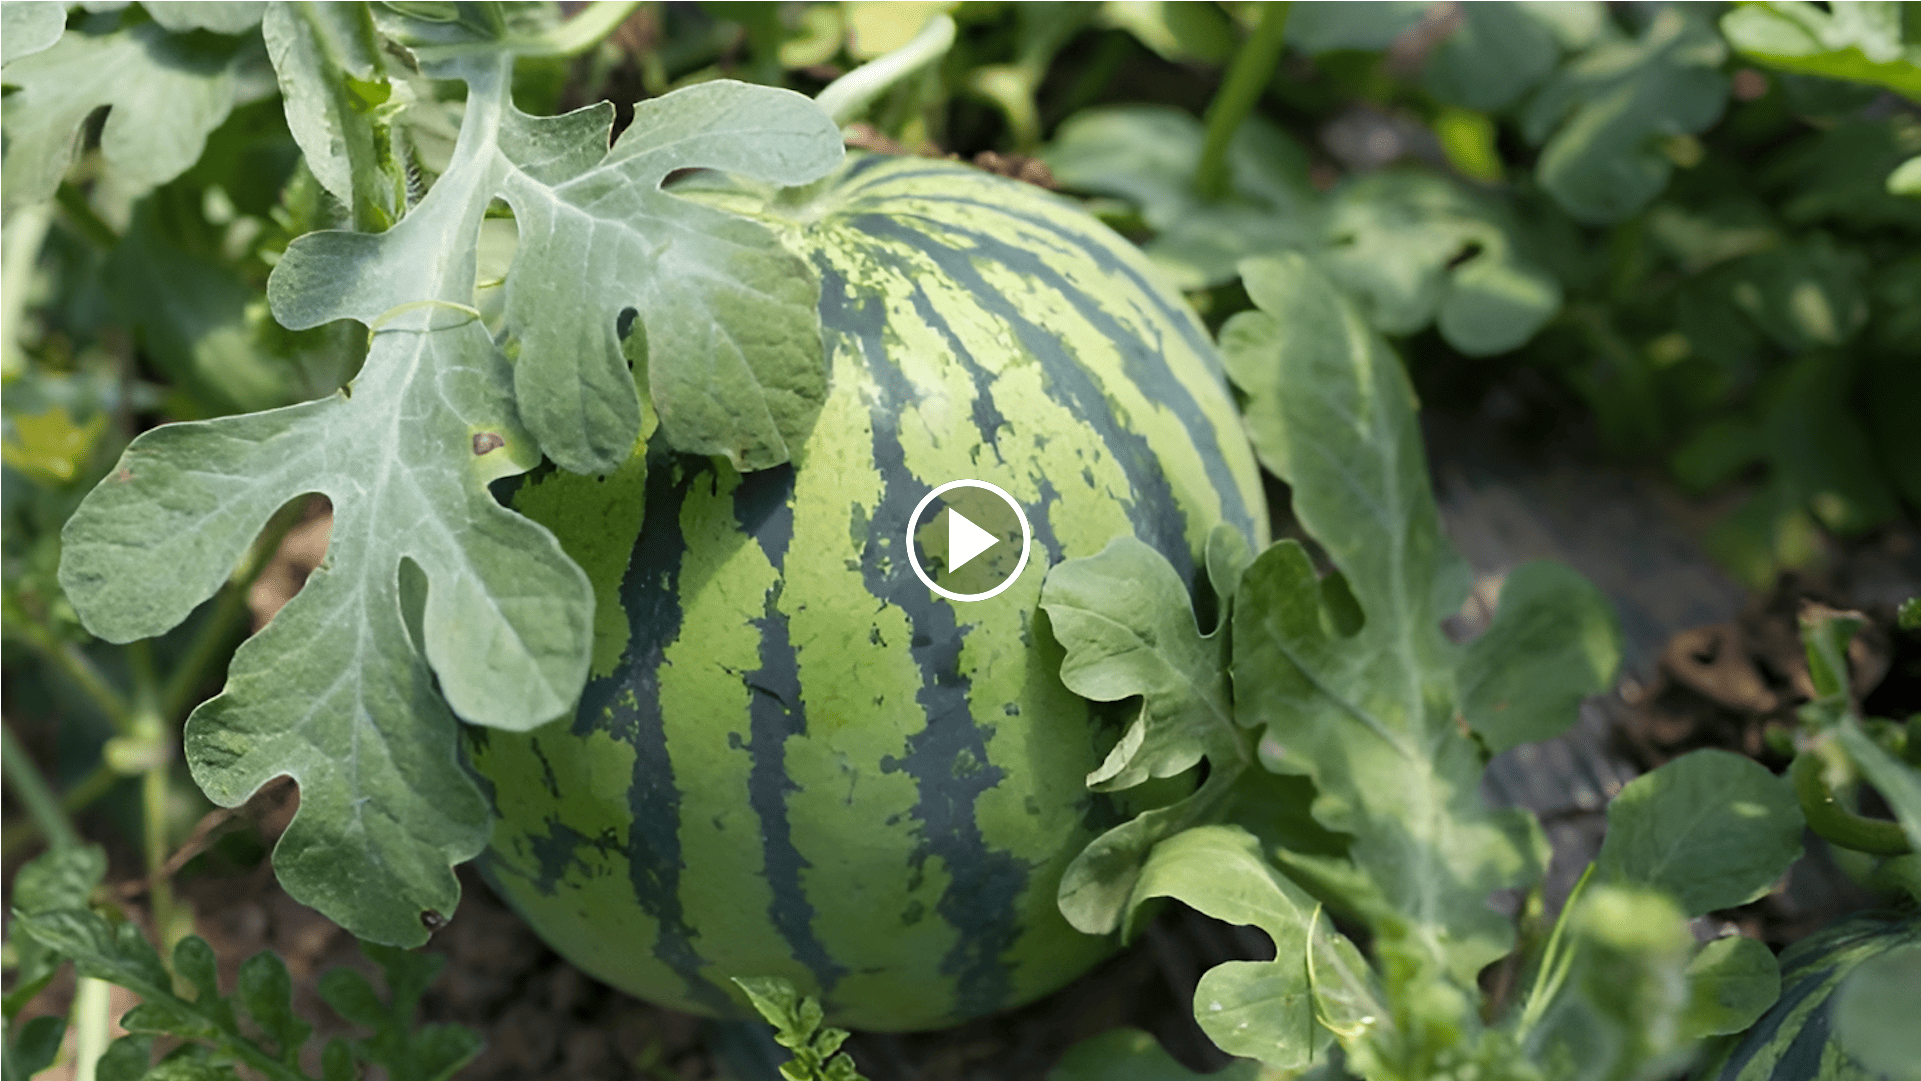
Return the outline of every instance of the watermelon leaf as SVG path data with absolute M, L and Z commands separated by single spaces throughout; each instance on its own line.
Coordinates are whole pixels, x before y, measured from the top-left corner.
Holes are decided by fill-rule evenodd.
M 1562 291 L 1555 278 L 1527 260 L 1519 250 L 1520 232 L 1503 207 L 1443 177 L 1410 169 L 1364 173 L 1339 186 L 1328 198 L 1316 255 L 1329 275 L 1355 298 L 1374 328 L 1391 335 L 1409 335 L 1436 321 L 1443 337 L 1460 352 L 1476 356 L 1506 352 L 1529 340 L 1561 307 Z
M 1784 71 L 1884 86 L 1912 99 L 1921 99 L 1921 43 L 1903 34 L 1903 7 L 1896 3 L 1835 0 L 1826 8 L 1800 0 L 1772 0 L 1768 2 L 1740 4 L 1721 18 L 1720 26 L 1729 43 L 1746 57 Z
M 1330 555 L 1346 589 L 1329 589 L 1299 543 L 1281 542 L 1260 555 L 1246 572 L 1234 608 L 1234 689 L 1240 723 L 1265 729 L 1263 761 L 1283 771 L 1311 776 L 1320 794 L 1313 810 L 1323 826 L 1353 835 L 1351 855 L 1379 892 L 1357 903 L 1382 930 L 1384 943 L 1471 986 L 1476 971 L 1509 949 L 1512 928 L 1483 902 L 1488 892 L 1525 880 L 1539 869 L 1526 817 L 1487 809 L 1478 792 L 1481 758 L 1454 717 L 1456 651 L 1438 625 L 1466 596 L 1467 570 L 1442 537 L 1415 421 L 1412 391 L 1396 359 L 1336 287 L 1303 256 L 1290 254 L 1242 263 L 1244 282 L 1260 310 L 1236 315 L 1221 333 L 1229 373 L 1246 394 L 1248 429 L 1263 463 L 1292 484 L 1295 515 Z
M 1743 1031 L 1765 1012 L 1780 994 L 1780 969 L 1773 952 L 1760 941 L 1735 934 L 1705 943 L 1686 967 L 1690 999 L 1683 1022 L 1684 1031 L 1692 1038 Z
M 1469 645 L 1458 673 L 1462 715 L 1496 755 L 1522 743 L 1551 738 L 1564 730 L 1584 697 L 1606 691 L 1613 683 L 1620 659 L 1620 634 L 1613 610 L 1601 593 L 1582 576 L 1560 564 L 1543 561 L 1518 566 L 1503 582 L 1493 625 Z
M 1661 138 L 1699 133 L 1719 119 L 1728 93 L 1728 79 L 1718 71 L 1728 51 L 1719 36 L 1692 16 L 1669 6 L 1658 11 L 1637 41 L 1604 41 L 1559 69 L 1528 102 L 1521 116 L 1522 131 L 1530 142 L 1544 144 L 1535 170 L 1540 183 L 1571 216 L 1598 225 L 1617 221 L 1639 210 L 1664 188 L 1674 165 L 1659 145 Z
M 863 1081 L 852 1058 L 840 1049 L 849 1034 L 846 1030 L 823 1025 L 824 1012 L 818 1000 L 811 996 L 803 997 L 789 981 L 778 977 L 736 978 L 732 980 L 743 992 L 753 1007 L 776 1030 L 775 1041 L 794 1052 L 794 1057 L 780 1067 L 780 1075 L 788 1081 Z
M 211 132 L 226 120 L 238 100 L 243 76 L 262 67 L 258 40 L 172 34 L 156 20 L 98 33 L 80 29 L 62 35 L 48 47 L 8 60 L 4 81 L 13 88 L 4 101 L 5 157 L 0 173 L 6 211 L 51 198 L 72 162 L 82 124 L 101 106 L 110 109 L 100 135 L 100 150 L 109 174 L 128 191 L 138 192 L 175 178 L 198 160 Z M 10 50 L 13 30 L 11 18 L 7 27 Z
M 467 81 L 466 113 L 450 164 L 422 201 L 386 233 L 314 232 L 291 243 L 267 284 L 275 318 L 295 330 L 351 318 L 368 326 L 372 343 L 359 377 L 339 395 L 279 410 L 159 428 L 143 434 L 66 525 L 60 579 L 84 623 L 117 643 L 165 632 L 218 589 L 275 509 L 307 491 L 329 496 L 335 516 L 327 562 L 273 621 L 235 654 L 226 690 L 189 718 L 183 743 L 197 782 L 217 804 L 236 806 L 277 775 L 301 784 L 301 809 L 276 848 L 275 866 L 288 893 L 374 943 L 416 945 L 459 898 L 451 868 L 486 845 L 486 805 L 456 756 L 457 721 L 523 731 L 571 710 L 587 677 L 593 629 L 591 584 L 546 529 L 498 505 L 486 485 L 551 457 L 572 467 L 615 469 L 630 457 L 643 420 L 621 330 L 643 339 L 664 428 L 704 449 L 720 438 L 755 465 L 780 460 L 823 375 L 813 298 L 817 287 L 803 266 L 768 256 L 773 240 L 762 227 L 657 192 L 660 180 L 675 167 L 715 165 L 774 180 L 811 180 L 842 154 L 834 127 L 799 94 L 714 82 L 653 101 L 610 151 L 607 106 L 544 119 L 518 113 L 509 97 L 513 39 L 499 11 L 466 8 L 455 22 L 419 22 L 387 12 L 382 31 L 412 41 L 426 72 Z M 511 364 L 474 310 L 478 226 L 497 195 L 521 212 L 518 256 L 508 276 L 508 334 L 519 333 L 519 359 Z
M 10 63 L 17 59 L 50 49 L 62 37 L 66 22 L 65 5 L 54 0 L 25 0 L 0 6 L 0 63 Z
M 1142 860 L 1157 842 L 1191 825 L 1220 800 L 1252 757 L 1245 736 L 1234 723 L 1228 684 L 1227 637 L 1219 628 L 1205 637 L 1199 632 L 1185 586 L 1163 555 L 1130 535 L 1116 538 L 1097 556 L 1067 561 L 1052 569 L 1044 582 L 1041 599 L 1055 636 L 1067 650 L 1060 676 L 1079 695 L 1101 702 L 1140 696 L 1142 708 L 1101 766 L 1087 776 L 1088 787 L 1107 792 L 1130 788 L 1155 777 L 1173 777 L 1209 759 L 1209 777 L 1197 792 L 1171 805 L 1150 810 L 1108 831 L 1082 851 L 1064 874 L 1059 893 L 1062 911 L 1074 926 L 1090 933 L 1110 932 L 1123 920 Z M 1215 560 L 1222 576 L 1231 575 L 1237 562 L 1223 547 Z
M 1194 994 L 1194 1012 L 1199 1025 L 1223 1051 L 1253 1057 L 1282 1069 L 1303 1067 L 1323 1056 L 1333 1034 L 1318 1021 L 1309 966 L 1301 963 L 1311 946 L 1322 951 L 1345 946 L 1355 971 L 1365 969 L 1345 936 L 1331 935 L 1329 923 L 1316 921 L 1317 902 L 1271 866 L 1255 836 L 1235 826 L 1216 825 L 1191 828 L 1155 846 L 1129 898 L 1128 925 L 1146 900 L 1169 896 L 1226 923 L 1257 926 L 1274 941 L 1275 961 L 1222 963 L 1203 974 Z
M 1658 889 L 1672 897 L 1689 917 L 1743 904 L 1765 893 L 1801 854 L 1805 819 L 1787 783 L 1750 758 L 1719 750 L 1701 750 L 1682 756 L 1627 784 L 1607 807 L 1607 833 L 1595 863 L 1599 879 Z

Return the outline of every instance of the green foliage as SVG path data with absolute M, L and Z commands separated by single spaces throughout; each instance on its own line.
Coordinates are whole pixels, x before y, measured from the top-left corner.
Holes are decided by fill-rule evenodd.
M 1921 37 L 1903 25 L 1909 18 L 1902 4 L 1883 0 L 1835 0 L 1825 8 L 1800 0 L 1743 3 L 1722 17 L 1721 28 L 1732 46 L 1746 56 L 1780 70 L 1886 86 L 1910 98 L 1921 99 Z
M 789 92 L 713 82 L 647 105 L 619 142 L 606 150 L 612 109 L 602 105 L 557 118 L 528 117 L 510 103 L 510 62 L 530 41 L 489 7 L 461 23 L 422 22 L 382 9 L 382 33 L 411 44 L 423 69 L 467 82 L 466 114 L 444 174 L 395 227 L 381 234 L 317 231 L 290 244 L 267 286 L 276 319 L 297 331 L 348 318 L 367 325 L 372 341 L 359 377 L 338 395 L 284 409 L 158 429 L 141 437 L 64 528 L 61 583 L 88 628 L 114 642 L 163 633 L 216 591 L 277 507 L 302 492 L 323 491 L 335 507 L 328 568 L 236 655 L 226 691 L 193 715 L 184 742 L 197 782 L 218 804 L 237 805 L 277 774 L 302 784 L 302 809 L 275 853 L 288 892 L 371 940 L 404 945 L 425 940 L 424 914 L 453 910 L 458 890 L 448 866 L 480 852 L 486 837 L 485 805 L 453 754 L 455 721 L 524 730 L 569 711 L 586 677 L 592 629 L 589 583 L 546 531 L 496 504 L 485 485 L 550 457 L 576 469 L 612 469 L 626 459 L 640 432 L 641 408 L 621 334 L 642 340 L 651 399 L 676 446 L 727 454 L 748 467 L 782 461 L 824 390 L 811 274 L 761 226 L 656 190 L 669 170 L 702 164 L 787 183 L 815 178 L 841 155 L 819 109 Z M 345 147 L 346 165 L 323 158 L 323 180 L 335 187 L 390 189 L 341 97 L 371 93 L 359 40 L 367 29 L 349 16 L 275 11 L 267 23 L 288 78 L 324 95 L 289 98 L 291 128 Z M 505 357 L 474 311 L 480 221 L 497 196 L 520 215 L 522 242 L 507 273 L 505 320 L 518 360 Z M 151 37 L 153 23 L 123 32 Z
M 231 995 L 221 996 L 213 950 L 199 936 L 187 936 L 175 947 L 170 970 L 136 927 L 76 906 L 29 912 L 16 908 L 13 937 L 72 964 L 80 975 L 111 982 L 134 992 L 141 1000 L 119 1022 L 131 1034 L 118 1040 L 101 1060 L 100 1077 L 168 1081 L 175 1078 L 235 1078 L 237 1066 L 275 1081 L 304 1081 L 299 1059 L 313 1028 L 291 1011 L 292 984 L 283 961 L 266 951 L 243 962 Z M 370 945 L 365 950 L 383 971 L 388 992 L 385 1002 L 357 971 L 336 969 L 321 978 L 321 997 L 350 1023 L 372 1030 L 371 1037 L 330 1041 L 322 1056 L 324 1081 L 349 1081 L 363 1075 L 357 1064 L 381 1068 L 389 1076 L 444 1081 L 481 1049 L 477 1035 L 456 1026 L 413 1026 L 420 996 L 444 962 L 442 957 Z M 155 1064 L 150 1056 L 156 1036 L 186 1043 Z M 27 1037 L 44 1038 L 44 1028 L 17 1041 L 23 1059 L 34 1050 Z
M 853 1060 L 839 1049 L 849 1035 L 845 1030 L 823 1026 L 823 1014 L 818 1000 L 811 996 L 801 996 L 789 981 L 775 977 L 736 978 L 732 980 L 744 993 L 753 1007 L 775 1030 L 775 1041 L 793 1052 L 794 1057 L 780 1067 L 780 1075 L 788 1081 L 862 1081 Z

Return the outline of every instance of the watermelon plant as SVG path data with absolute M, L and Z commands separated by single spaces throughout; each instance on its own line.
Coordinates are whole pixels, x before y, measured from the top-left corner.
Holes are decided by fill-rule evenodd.
M 464 862 L 581 971 L 657 1004 L 773 1024 L 789 1078 L 857 1078 L 841 1029 L 929 1030 L 1033 1001 L 1090 970 L 1174 901 L 1268 935 L 1275 955 L 1216 966 L 1195 987 L 1194 1019 L 1244 1077 L 1906 1077 L 1921 1056 L 1895 1003 L 1916 994 L 1921 815 L 1916 722 L 1863 717 L 1846 689 L 1852 614 L 1812 612 L 1804 626 L 1814 698 L 1799 712 L 1785 778 L 1731 752 L 1696 751 L 1629 783 L 1609 806 L 1607 839 L 1571 895 L 1547 907 L 1540 823 L 1480 797 L 1489 758 L 1560 733 L 1615 677 L 1622 645 L 1606 599 L 1567 567 L 1528 563 L 1505 576 L 1491 626 L 1466 644 L 1442 633 L 1471 585 L 1431 493 L 1414 386 L 1449 392 L 1441 372 L 1544 370 L 1615 453 L 1652 455 L 1695 490 L 1748 486 L 1708 543 L 1756 581 L 1921 506 L 1912 441 L 1918 26 L 1912 9 L 1872 2 L 1610 9 L 1598 4 L 792 4 L 158 3 L 3 6 L 7 656 L 93 757 L 50 782 L 7 727 L 8 852 L 45 840 L 10 892 L 7 1077 L 52 1063 L 67 1025 L 26 1008 L 70 961 L 78 1062 L 99 1077 L 452 1077 L 478 1050 L 472 1032 L 412 1021 L 436 963 L 415 951 L 455 912 Z M 321 997 L 362 1034 L 313 1047 L 280 960 L 251 958 L 228 993 L 169 880 L 205 841 L 178 823 L 177 757 L 204 799 L 234 809 L 283 776 L 301 798 L 271 857 L 281 887 L 361 939 L 387 995 L 349 971 L 321 979 Z M 991 601 L 952 604 L 923 585 L 908 534 L 929 491 L 957 477 L 990 477 L 1026 514 L 1035 558 Z M 1695 941 L 1701 918 L 1766 894 L 1811 843 L 1886 904 L 1775 954 L 1742 936 Z M 324 562 L 247 636 L 248 597 L 290 532 L 323 500 L 332 518 Z M 138 821 L 146 902 L 126 905 L 70 816 L 97 802 Z M 1141 1033 L 1115 1032 L 1070 1051 L 1056 1077 L 1191 1076 Z M 107 982 L 142 999 L 107 1043 Z M 1114 98 L 1127 64 L 1177 89 Z M 986 131 L 999 150 L 973 165 L 938 158 Z M 643 57 L 613 103 L 597 100 L 625 49 Z

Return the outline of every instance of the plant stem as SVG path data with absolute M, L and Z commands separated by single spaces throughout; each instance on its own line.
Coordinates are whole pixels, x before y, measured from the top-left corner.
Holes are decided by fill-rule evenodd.
M 1519 1019 L 1516 1032 L 1516 1042 L 1522 1042 L 1565 981 L 1571 964 L 1571 954 L 1563 955 L 1561 947 L 1566 927 L 1581 895 L 1594 873 L 1595 865 L 1591 861 L 1565 901 L 1543 951 L 1540 965 Z
M 223 652 L 223 648 L 246 609 L 247 596 L 292 529 L 303 520 L 304 505 L 296 505 L 278 514 L 270 523 L 248 557 L 216 598 L 214 608 L 199 630 L 184 659 L 168 680 L 159 696 L 160 715 L 170 720 L 180 718 L 188 706 L 190 697 L 206 676 L 207 670 Z
M 1285 45 L 1285 29 L 1291 5 L 1290 0 L 1269 0 L 1261 5 L 1260 17 L 1252 35 L 1236 55 L 1224 81 L 1207 108 L 1203 148 L 1194 179 L 1196 191 L 1204 200 L 1215 201 L 1227 194 L 1231 178 L 1227 153 L 1237 130 L 1258 101 L 1278 63 Z
M 1818 753 L 1810 751 L 1799 754 L 1790 767 L 1789 776 L 1809 827 L 1832 844 L 1856 851 L 1881 856 L 1901 856 L 1913 850 L 1902 827 L 1896 822 L 1869 818 L 1853 813 L 1839 804 L 1821 773 L 1822 761 Z
M 69 817 L 85 809 L 113 788 L 123 776 L 103 762 L 72 788 L 58 798 L 60 809 Z M 46 833 L 37 816 L 31 816 L 8 823 L 0 836 L 0 849 L 9 850 L 31 842 Z M 7 754 L 12 755 L 13 751 L 8 749 Z
M 78 982 L 71 1016 L 76 1035 L 75 1081 L 94 1081 L 98 1063 L 107 1048 L 111 1005 L 109 982 L 92 977 L 81 977 Z
M 526 47 L 514 50 L 520 57 L 572 57 L 590 49 L 614 31 L 639 5 L 639 0 L 597 0 L 571 19 L 530 41 Z
M 0 724 L 0 764 L 16 797 L 27 810 L 32 820 L 55 847 L 78 846 L 80 840 L 66 813 L 9 725 Z
M 46 661 L 65 675 L 100 709 L 118 733 L 124 735 L 131 732 L 133 724 L 133 711 L 126 701 L 112 686 L 88 657 L 75 644 L 57 641 L 42 627 L 35 624 L 29 619 L 14 619 L 10 630 L 17 631 L 30 647 Z M 9 609 L 9 617 L 16 615 L 17 609 Z
M 955 42 L 956 27 L 952 17 L 937 13 L 910 42 L 898 49 L 854 69 L 825 87 L 816 98 L 817 104 L 827 111 L 837 125 L 845 125 L 862 115 L 870 104 L 889 89 L 942 58 Z
M 167 743 L 164 753 L 155 754 L 142 776 L 143 846 L 149 881 L 149 900 L 154 932 L 164 960 L 170 960 L 173 937 L 174 908 L 170 883 L 162 872 L 169 854 L 166 833 L 170 767 L 173 759 L 172 734 L 158 710 L 158 686 L 153 669 L 150 643 L 141 639 L 127 646 L 134 678 L 137 734 L 142 737 Z

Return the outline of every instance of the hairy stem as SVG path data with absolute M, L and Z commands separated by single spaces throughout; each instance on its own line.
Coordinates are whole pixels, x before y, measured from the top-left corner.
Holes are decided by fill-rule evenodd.
M 9 725 L 0 724 L 0 765 L 15 796 L 27 810 L 32 820 L 54 847 L 78 846 L 80 840 L 66 813 Z
M 127 647 L 135 683 L 136 736 L 165 744 L 159 753 L 153 754 L 142 776 L 143 848 L 149 879 L 149 894 L 153 928 L 163 959 L 169 959 L 173 943 L 174 907 L 170 883 L 162 873 L 169 853 L 166 828 L 170 770 L 174 755 L 172 734 L 158 710 L 159 688 L 153 669 L 150 644 L 143 639 Z
M 1194 179 L 1196 191 L 1204 200 L 1218 200 L 1228 193 L 1230 178 L 1227 154 L 1235 133 L 1258 101 L 1278 63 L 1284 47 L 1285 29 L 1291 5 L 1290 0 L 1269 0 L 1261 5 L 1260 17 L 1252 35 L 1236 55 L 1224 81 L 1207 108 L 1203 148 Z
M 70 1021 L 76 1033 L 75 1081 L 94 1081 L 98 1063 L 108 1044 L 111 1005 L 109 982 L 97 978 L 81 977 L 78 982 Z

